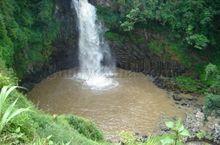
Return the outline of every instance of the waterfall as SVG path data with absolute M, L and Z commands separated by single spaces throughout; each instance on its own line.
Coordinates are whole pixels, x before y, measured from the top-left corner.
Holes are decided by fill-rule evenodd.
M 93 89 L 104 89 L 115 86 L 117 84 L 111 77 L 113 73 L 114 65 L 115 67 L 114 62 L 112 59 L 111 53 L 108 45 L 104 39 L 103 34 L 103 28 L 101 24 L 97 19 L 96 10 L 95 6 L 94 6 L 87 1 L 89 0 L 72 0 L 75 9 L 77 13 L 78 20 L 79 38 L 79 71 L 77 75 L 78 79 L 83 81 L 86 85 Z

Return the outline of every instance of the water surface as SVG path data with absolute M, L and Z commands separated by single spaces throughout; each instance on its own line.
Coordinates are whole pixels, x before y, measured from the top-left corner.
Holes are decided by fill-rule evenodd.
M 154 129 L 162 114 L 165 114 L 171 116 L 183 116 L 183 111 L 178 108 L 172 100 L 168 98 L 167 92 L 155 86 L 150 79 L 141 73 L 134 73 L 119 69 L 118 68 L 117 73 L 114 79 L 120 84 L 116 87 L 108 90 L 92 90 L 82 85 L 82 82 L 77 81 L 72 77 L 76 70 L 69 70 L 58 72 L 44 80 L 40 83 L 29 93 L 30 99 L 42 109 L 53 114 L 74 114 L 88 118 L 92 120 L 107 134 L 112 135 L 123 130 L 132 131 L 144 134 L 151 133 Z

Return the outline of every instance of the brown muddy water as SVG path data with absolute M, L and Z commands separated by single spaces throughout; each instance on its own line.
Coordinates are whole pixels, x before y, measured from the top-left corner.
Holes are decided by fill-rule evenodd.
M 72 77 L 76 71 L 74 70 L 68 70 L 59 72 L 52 75 L 35 86 L 28 94 L 31 100 L 41 109 L 53 114 L 73 114 L 87 118 L 92 120 L 103 130 L 106 135 L 114 135 L 123 130 L 137 132 L 143 134 L 152 133 L 161 117 L 164 114 L 171 116 L 183 117 L 185 110 L 179 109 L 171 99 L 169 99 L 166 91 L 159 88 L 152 82 L 152 80 L 141 73 L 135 73 L 119 69 L 118 69 L 114 79 L 120 84 L 116 87 L 108 90 L 92 90 L 82 85 L 83 84 Z

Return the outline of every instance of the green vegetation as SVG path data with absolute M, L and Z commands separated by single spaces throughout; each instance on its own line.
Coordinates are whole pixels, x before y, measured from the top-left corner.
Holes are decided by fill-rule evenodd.
M 196 80 L 191 77 L 187 76 L 179 76 L 175 78 L 175 81 L 179 89 L 183 91 L 184 92 L 188 92 L 192 93 L 195 92 L 199 93 L 203 93 L 207 90 L 206 89 L 204 86 L 200 86 L 203 84 L 198 80 Z
M 87 120 L 82 119 L 75 116 L 57 116 L 53 117 L 45 114 L 35 109 L 30 102 L 25 99 L 23 95 L 16 91 L 12 91 L 18 87 L 3 87 L 1 92 L 0 99 L 0 115 L 1 113 L 0 120 L 0 144 L 30 144 L 43 145 L 40 143 L 53 144 L 83 144 L 87 145 L 92 144 L 90 145 L 97 144 L 104 144 L 102 133 L 94 126 L 94 124 Z M 24 108 L 20 108 L 21 105 L 26 107 Z M 17 96 L 20 99 L 16 99 Z
M 14 69 L 17 75 L 21 78 L 26 74 L 37 70 L 34 70 L 43 66 L 49 59 L 50 55 L 52 52 L 52 42 L 56 37 L 58 30 L 58 24 L 55 20 L 53 15 L 54 11 L 54 0 L 42 0 L 38 1 L 32 0 L 25 0 L 21 1 L 11 0 L 1 0 L 0 3 L 0 57 L 5 63 L 7 67 Z
M 198 49 L 202 49 L 208 46 L 209 43 L 215 43 L 210 41 L 214 39 L 212 33 L 214 32 L 213 28 L 214 24 L 212 22 L 213 17 L 217 12 L 214 5 L 219 4 L 217 1 L 210 2 L 205 0 L 193 1 L 189 0 L 175 1 L 175 2 L 170 0 L 166 1 L 154 0 L 156 1 L 146 1 L 137 0 L 133 1 L 128 1 L 130 2 L 124 1 L 122 3 L 122 7 L 127 10 L 125 14 L 125 21 L 120 26 L 126 31 L 130 31 L 134 29 L 136 23 L 148 23 L 152 22 L 156 24 L 168 26 L 172 31 L 175 31 L 181 35 L 187 44 L 194 47 Z
M 189 132 L 184 126 L 181 121 L 182 120 L 178 120 L 174 122 L 172 121 L 166 122 L 166 126 L 171 130 L 171 133 L 169 134 L 161 140 L 161 143 L 164 145 L 183 145 L 184 143 L 183 139 L 185 138 L 183 137 L 188 137 L 190 136 Z
M 186 73 L 181 76 L 177 76 L 170 78 L 171 82 L 175 84 L 176 88 L 184 92 L 202 94 L 206 96 L 206 108 L 215 109 L 219 110 L 218 106 L 219 95 L 220 89 L 219 84 L 220 80 L 218 68 L 220 67 L 220 45 L 219 41 L 220 31 L 220 2 L 216 0 L 212 1 L 206 0 L 199 0 L 195 1 L 187 0 L 179 0 L 175 1 L 169 0 L 153 0 L 149 1 L 137 0 L 114 0 L 110 7 L 100 6 L 98 8 L 98 12 L 99 16 L 108 27 L 109 29 L 106 34 L 106 38 L 119 46 L 129 42 L 136 45 L 145 45 L 148 50 L 147 53 L 152 53 L 164 61 L 175 61 L 187 68 Z M 143 36 L 140 32 L 154 35 L 145 39 L 138 39 L 145 36 Z M 113 18 L 113 22 L 109 20 Z
M 54 10 L 55 6 L 53 0 L 42 0 L 38 1 L 34 0 L 25 0 L 21 1 L 11 0 L 1 0 L 0 3 L 0 86 L 1 90 L 0 99 L 0 144 L 22 144 L 39 145 L 46 144 L 50 145 L 54 144 L 83 144 L 87 145 L 92 144 L 99 144 L 93 140 L 103 141 L 102 133 L 91 123 L 82 119 L 75 117 L 75 120 L 84 124 L 76 129 L 73 126 L 73 124 L 69 124 L 66 117 L 57 117 L 55 118 L 42 112 L 37 110 L 26 98 L 26 96 L 16 90 L 17 87 L 3 87 L 10 85 L 17 85 L 19 80 L 29 73 L 36 71 L 49 61 L 52 50 L 52 42 L 56 39 L 59 28 L 59 26 L 54 17 Z
M 26 99 L 24 95 L 14 89 L 19 88 L 15 86 L 11 87 L 7 86 L 2 88 L 0 98 L 0 107 L 1 111 L 0 126 L 0 144 L 4 145 L 13 144 L 42 145 L 70 145 L 74 144 L 85 145 L 104 145 L 111 144 L 104 141 L 103 135 L 96 127 L 93 123 L 83 118 L 70 115 L 55 116 L 48 115 L 38 110 L 28 101 Z M 154 136 L 150 137 L 145 141 L 138 140 L 133 133 L 127 132 L 123 132 L 120 134 L 125 145 L 160 145 L 161 143 L 169 145 L 173 145 L 173 143 L 166 143 L 173 140 L 178 143 L 182 142 L 182 137 L 186 137 L 189 134 L 182 124 L 180 120 L 174 122 L 166 122 L 166 126 L 171 130 L 170 134 L 167 134 L 159 136 Z M 21 110 L 21 106 L 26 107 Z M 19 99 L 16 98 L 19 97 Z
M 54 10 L 55 6 L 53 0 L 42 0 L 38 1 L 32 0 L 17 1 L 13 0 L 1 0 L 0 3 L 0 86 L 1 90 L 0 99 L 0 145 L 17 145 L 21 144 L 30 145 L 62 145 L 83 144 L 87 145 L 94 144 L 105 144 L 103 138 L 102 134 L 91 122 L 75 116 L 59 116 L 55 117 L 46 114 L 38 110 L 29 102 L 24 94 L 16 90 L 17 87 L 9 87 L 9 85 L 17 85 L 22 78 L 29 73 L 36 71 L 49 61 L 52 50 L 52 43 L 56 38 L 59 29 L 59 25 L 54 18 Z M 74 123 L 70 118 L 74 118 Z
M 126 145 L 158 145 L 162 144 L 160 142 L 161 137 L 160 136 L 150 137 L 147 139 L 148 140 L 144 142 L 140 140 L 136 137 L 134 133 L 130 132 L 129 132 L 124 131 L 120 133 L 120 138 L 121 136 L 122 142 Z
M 187 50 L 186 49 L 179 41 L 175 42 L 173 42 L 169 40 L 151 40 L 148 44 L 148 48 L 156 55 L 165 60 L 171 60 L 179 62 L 184 65 L 184 66 L 189 67 L 192 65 L 192 58 L 187 54 Z
M 220 73 L 216 65 L 214 65 L 210 63 L 210 64 L 206 66 L 205 73 L 206 71 L 206 77 L 205 77 L 209 85 L 209 87 L 206 94 L 205 103 L 205 111 L 206 115 L 210 115 L 214 110 L 215 112 L 215 114 L 220 115 L 220 111 L 219 113 L 220 107 Z
M 121 132 L 120 137 L 121 135 L 122 140 L 125 145 L 184 145 L 184 141 L 183 139 L 190 136 L 189 131 L 186 129 L 181 121 L 182 120 L 176 120 L 174 121 L 169 121 L 165 123 L 167 128 L 170 130 L 168 133 L 162 135 L 149 137 L 147 140 L 147 141 L 142 142 L 144 141 L 138 140 L 138 138 L 133 134 L 135 133 L 129 132 Z
M 121 45 L 130 42 L 139 45 L 144 45 L 157 56 L 168 61 L 176 61 L 185 66 L 189 70 L 191 70 L 191 76 L 193 77 L 197 75 L 202 78 L 203 71 L 206 65 L 210 62 L 217 65 L 220 65 L 219 58 L 220 54 L 218 37 L 219 35 L 219 28 L 220 26 L 218 22 L 220 16 L 219 14 L 220 4 L 217 0 L 211 2 L 207 0 L 191 1 L 192 0 L 174 1 L 169 0 L 167 1 L 157 0 L 151 1 L 133 0 L 114 0 L 110 7 L 102 6 L 97 6 L 99 17 L 109 29 L 106 33 L 106 38 L 115 43 Z M 147 41 L 143 39 L 143 34 L 139 33 L 141 31 L 151 35 Z M 197 66 L 200 66 L 199 71 Z
M 18 87 L 14 86 L 16 87 L 13 87 L 6 86 L 1 89 L 0 98 L 0 116 L 1 114 L 0 119 L 0 133 L 1 133 L 5 126 L 14 118 L 20 114 L 29 110 L 28 108 L 15 109 L 15 104 L 17 103 L 18 99 L 17 99 L 9 106 L 7 106 L 5 111 L 3 111 L 3 105 L 4 105 L 6 100 L 12 91 Z
M 154 27 L 159 27 L 161 28 L 166 27 L 170 32 L 174 32 L 173 37 L 178 38 L 190 46 L 196 48 L 200 50 L 209 46 L 209 45 L 213 45 L 217 46 L 216 43 L 218 43 L 217 38 L 214 34 L 219 31 L 219 25 L 218 23 L 220 2 L 216 1 L 200 0 L 196 1 L 186 0 L 179 1 L 175 1 L 167 0 L 169 1 L 156 0 L 152 1 L 132 0 L 113 0 L 111 8 L 103 7 L 98 7 L 98 12 L 101 17 L 105 22 L 109 28 L 113 30 L 117 29 L 127 31 L 135 31 L 135 29 L 140 28 L 150 29 Z
M 215 114 L 219 116 L 220 114 L 219 110 L 220 108 L 220 95 L 212 94 L 208 93 L 206 96 L 205 101 L 205 112 L 207 116 L 212 115 L 210 114 L 214 111 Z
M 178 90 L 193 93 L 205 94 L 205 111 L 206 115 L 214 114 L 219 115 L 220 105 L 220 74 L 219 70 L 220 66 L 220 2 L 217 0 L 198 0 L 194 1 L 190 0 L 149 0 L 145 1 L 141 0 L 113 0 L 110 7 L 97 6 L 97 10 L 99 17 L 105 24 L 108 30 L 105 34 L 105 38 L 122 47 L 126 44 L 133 44 L 138 47 L 140 45 L 145 46 L 146 50 L 141 51 L 150 53 L 164 61 L 175 61 L 187 68 L 187 72 L 181 76 L 176 76 L 170 79 L 177 85 Z M 103 133 L 90 121 L 73 115 L 69 115 L 53 116 L 40 111 L 29 102 L 24 94 L 16 90 L 20 80 L 30 73 L 38 71 L 40 69 L 50 61 L 50 57 L 53 51 L 53 42 L 56 40 L 60 27 L 54 16 L 55 7 L 55 0 L 0 0 L 0 87 L 1 91 L 0 96 L 0 145 L 7 145 L 64 145 L 81 144 L 85 145 L 102 144 L 108 144 L 104 139 Z M 170 131 L 168 134 L 149 137 L 146 142 L 138 140 L 133 133 L 126 132 L 122 132 L 121 135 L 123 142 L 128 145 L 157 145 L 165 144 L 172 145 L 183 144 L 183 138 L 189 136 L 188 132 L 179 120 L 172 122 L 167 122 L 166 125 Z M 155 37 L 150 37 L 146 38 L 145 33 L 155 35 Z M 201 138 L 205 134 L 201 132 L 197 135 Z
M 66 119 L 71 126 L 81 134 L 82 134 L 88 138 L 93 139 L 91 140 L 99 141 L 103 140 L 103 134 L 97 129 L 93 123 L 88 120 L 86 120 L 86 119 L 74 116 L 70 116 L 66 117 Z

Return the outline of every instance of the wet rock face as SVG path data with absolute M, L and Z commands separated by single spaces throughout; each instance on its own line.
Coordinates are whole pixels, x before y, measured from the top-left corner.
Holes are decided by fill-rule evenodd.
M 130 42 L 127 42 L 122 45 L 118 45 L 117 43 L 109 41 L 112 52 L 115 57 L 118 67 L 125 69 L 139 72 L 143 72 L 146 74 L 150 74 L 154 76 L 175 76 L 180 74 L 184 72 L 184 68 L 177 62 L 173 61 L 165 61 L 158 57 L 150 53 L 146 45 L 150 36 L 145 32 L 142 31 L 137 33 L 138 36 L 144 35 L 146 44 L 145 42 L 144 44 L 139 43 L 135 44 Z M 78 66 L 78 37 L 77 20 L 77 16 L 75 10 L 73 6 L 72 0 L 56 0 L 55 3 L 56 4 L 55 15 L 57 20 L 60 24 L 60 32 L 58 37 L 54 44 L 54 52 L 52 58 L 53 67 L 56 71 L 70 68 Z M 111 6 L 113 1 L 109 0 L 89 0 L 90 4 L 96 5 Z
M 135 37 L 136 36 L 143 38 L 143 40 L 135 42 L 128 40 L 127 41 L 118 43 L 117 41 L 109 41 L 110 46 L 112 51 L 115 56 L 117 64 L 117 66 L 124 69 L 133 71 L 138 72 L 142 72 L 145 74 L 149 74 L 155 77 L 159 76 L 172 77 L 177 76 L 183 73 L 187 69 L 177 62 L 178 61 L 172 60 L 166 60 L 152 53 L 147 44 L 151 38 L 152 37 L 156 37 L 152 34 L 152 36 L 150 34 L 146 34 L 151 32 L 147 32 L 144 30 L 137 30 L 137 32 L 133 32 Z M 161 36 L 156 36 L 159 37 Z
M 150 51 L 145 50 L 140 47 L 135 46 L 134 44 L 129 46 L 125 46 L 121 48 L 116 45 L 112 44 L 111 45 L 114 50 L 114 52 L 117 62 L 117 66 L 124 69 L 133 71 L 138 72 L 142 72 L 145 74 L 149 74 L 155 77 L 159 76 L 172 77 L 177 76 L 185 72 L 185 68 L 181 66 L 178 62 L 172 61 L 165 61 L 162 59 L 156 56 L 150 54 Z
M 73 7 L 72 0 L 56 0 L 55 3 L 56 7 L 55 12 L 55 16 L 60 25 L 60 31 L 57 39 L 54 43 L 54 49 L 52 57 L 52 63 L 53 63 L 56 70 L 68 69 L 69 68 L 74 67 L 78 65 L 78 37 L 77 20 L 77 16 L 74 8 Z
M 54 15 L 60 26 L 60 30 L 58 34 L 57 38 L 54 42 L 52 47 L 53 51 L 50 62 L 46 64 L 38 72 L 34 72 L 26 76 L 22 80 L 20 85 L 27 87 L 25 88 L 30 88 L 32 87 L 46 77 L 51 74 L 57 71 L 70 68 L 76 67 L 78 64 L 78 37 L 77 20 L 77 16 L 75 10 L 72 5 L 72 0 L 55 0 L 55 8 Z
M 51 62 L 52 62 L 52 64 L 53 70 L 57 71 L 65 69 L 72 68 L 78 66 L 78 37 L 79 35 L 77 25 L 77 15 L 74 8 L 72 1 L 73 0 L 55 0 L 55 6 L 56 4 L 55 12 L 55 16 L 57 20 L 60 24 L 60 31 L 57 39 L 54 43 L 54 49 Z M 111 0 L 89 0 L 90 3 L 94 5 L 101 5 L 110 6 L 111 2 Z

